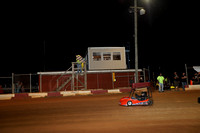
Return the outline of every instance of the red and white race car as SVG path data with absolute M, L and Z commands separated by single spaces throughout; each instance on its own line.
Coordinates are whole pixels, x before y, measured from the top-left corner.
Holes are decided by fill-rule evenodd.
M 152 95 L 151 89 L 150 87 L 150 83 L 148 82 L 144 82 L 146 83 L 134 83 L 132 86 L 131 92 L 130 93 L 128 97 L 124 97 L 120 99 L 119 104 L 123 106 L 141 105 L 151 105 L 153 104 Z

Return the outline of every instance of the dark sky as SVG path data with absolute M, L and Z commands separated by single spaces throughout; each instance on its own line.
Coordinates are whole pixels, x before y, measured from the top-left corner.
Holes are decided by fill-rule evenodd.
M 62 71 L 68 69 L 72 61 L 75 61 L 75 55 L 78 54 L 85 56 L 87 52 L 87 47 L 104 46 L 124 46 L 130 43 L 130 48 L 131 68 L 134 68 L 134 59 L 133 16 L 127 11 L 131 4 L 131 0 L 101 0 L 97 1 L 91 0 L 81 0 L 63 2 L 20 2 L 10 2 L 1 4 L 1 30 L 0 49 L 1 63 L 0 76 L 12 73 L 32 73 L 40 71 Z M 148 0 L 139 0 L 138 5 L 145 8 L 146 14 L 142 16 L 138 16 L 138 36 L 139 58 L 139 68 L 150 66 L 153 71 L 164 71 L 162 72 L 178 71 L 184 69 L 184 64 L 188 64 L 189 66 L 200 65 L 199 53 L 199 15 L 198 4 L 191 1 L 190 3 L 185 0 L 180 1 L 168 0 L 149 0 L 149 4 L 144 2 Z

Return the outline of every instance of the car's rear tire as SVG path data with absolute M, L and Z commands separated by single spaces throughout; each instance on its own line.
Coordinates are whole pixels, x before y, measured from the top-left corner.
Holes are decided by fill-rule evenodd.
M 129 100 L 127 103 L 127 106 L 131 106 L 132 104 L 131 100 L 130 102 Z
M 153 104 L 153 100 L 149 100 L 148 103 L 148 105 L 152 105 Z

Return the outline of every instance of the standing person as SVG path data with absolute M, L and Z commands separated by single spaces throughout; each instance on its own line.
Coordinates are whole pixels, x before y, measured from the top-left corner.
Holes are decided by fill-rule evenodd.
M 199 83 L 198 82 L 198 73 L 195 73 L 193 77 L 192 76 L 193 84 Z
M 174 76 L 173 79 L 174 77 L 174 82 L 175 90 L 177 90 L 178 92 L 179 88 L 179 77 L 177 73 L 178 72 L 174 72 Z
M 25 91 L 25 89 L 23 83 L 21 81 L 21 92 L 24 93 Z
M 164 92 L 164 84 L 163 86 L 164 82 L 164 76 L 163 78 L 162 73 L 160 73 L 160 74 L 157 78 L 157 79 L 159 83 L 159 92 Z
M 170 81 L 168 77 L 166 77 L 164 81 L 165 81 L 164 84 L 164 88 L 169 89 L 170 89 Z
M 16 85 L 16 93 L 20 93 L 22 85 L 22 82 L 18 81 Z
M 183 91 L 185 91 L 185 85 L 187 85 L 186 78 L 187 80 L 187 77 L 185 73 L 182 73 L 181 79 Z
M 76 55 L 76 59 L 77 67 L 77 73 L 82 73 L 82 65 L 81 67 L 82 61 L 82 57 L 80 55 Z
M 85 72 L 84 68 L 84 64 L 86 61 L 85 57 L 84 59 L 83 57 L 82 59 L 81 63 L 82 61 L 81 66 L 81 70 L 83 71 L 84 70 Z M 86 64 L 85 63 L 85 65 L 86 65 Z

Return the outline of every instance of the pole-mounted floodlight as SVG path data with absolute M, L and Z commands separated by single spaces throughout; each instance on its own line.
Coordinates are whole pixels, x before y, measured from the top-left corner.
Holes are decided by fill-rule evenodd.
M 137 37 L 138 39 L 137 34 L 137 26 L 138 28 L 137 23 L 137 13 L 139 8 L 140 10 L 140 15 L 144 15 L 145 14 L 145 10 L 141 7 L 138 7 L 137 4 L 137 0 L 134 0 L 134 6 L 130 6 L 131 11 L 130 9 L 129 11 L 130 13 L 134 12 L 134 32 L 135 36 L 134 34 L 135 39 L 134 37 L 135 45 L 135 83 L 138 83 L 138 42 Z
M 140 8 L 140 15 L 144 15 L 146 11 L 142 8 L 141 10 Z

